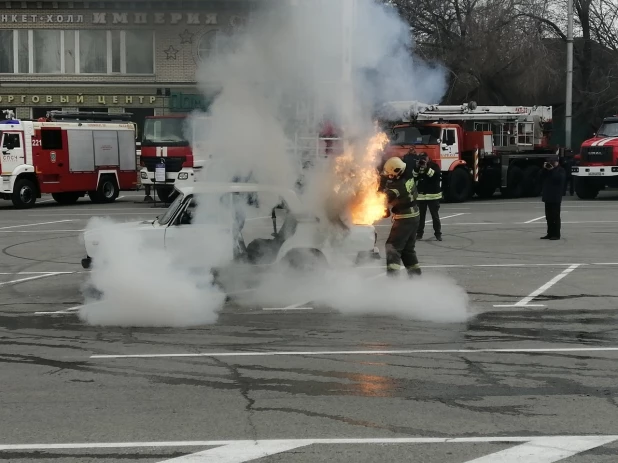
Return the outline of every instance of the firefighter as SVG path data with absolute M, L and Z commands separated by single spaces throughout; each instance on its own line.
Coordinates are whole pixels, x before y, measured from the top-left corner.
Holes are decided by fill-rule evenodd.
M 442 241 L 441 223 L 439 215 L 440 201 L 442 199 L 441 184 L 441 170 L 437 163 L 430 160 L 427 153 L 422 152 L 419 157 L 419 160 L 413 171 L 413 175 L 417 183 L 418 195 L 418 201 L 420 212 L 420 221 L 416 239 L 419 240 L 423 238 L 427 209 L 429 209 L 432 218 L 435 237 L 438 241 Z
M 413 277 L 422 274 L 415 250 L 416 234 L 419 223 L 419 211 L 416 201 L 417 192 L 412 170 L 399 156 L 388 159 L 384 166 L 383 175 L 388 178 L 383 191 L 387 196 L 393 224 L 386 244 L 387 276 L 397 276 L 403 265 L 407 269 L 408 276 Z

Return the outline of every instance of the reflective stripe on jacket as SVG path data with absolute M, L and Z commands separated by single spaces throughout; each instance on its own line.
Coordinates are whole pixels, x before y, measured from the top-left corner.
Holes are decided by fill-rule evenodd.
M 398 179 L 388 180 L 386 184 L 386 192 L 388 196 L 389 205 L 391 208 L 392 218 L 395 220 L 415 217 L 420 214 L 416 200 L 417 194 L 415 178 L 406 178 L 402 176 Z
M 418 196 L 417 200 L 437 200 L 442 199 L 441 182 L 441 172 L 439 167 L 435 162 L 431 162 L 423 169 L 419 169 L 418 165 L 413 172 L 413 176 L 417 179 Z

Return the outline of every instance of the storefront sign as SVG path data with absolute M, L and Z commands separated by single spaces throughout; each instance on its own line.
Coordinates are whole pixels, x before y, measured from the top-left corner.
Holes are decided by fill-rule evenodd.
M 116 105 L 122 106 L 127 105 L 137 105 L 158 106 L 157 103 L 160 102 L 160 97 L 153 96 L 109 95 L 86 95 L 80 94 L 78 95 L 47 95 L 43 96 L 35 95 L 0 95 L 0 103 L 29 105 L 34 104 L 34 105 L 43 104 L 47 105 L 52 104 L 75 105 L 85 104 Z
M 170 111 L 177 112 L 189 112 L 195 110 L 199 110 L 206 111 L 210 105 L 212 101 L 206 99 L 203 95 L 197 94 L 185 94 L 181 92 L 173 92 L 170 94 L 169 107 Z
M 0 24 L 77 24 L 87 22 L 94 25 L 147 25 L 151 24 L 158 25 L 219 25 L 218 15 L 214 13 L 182 13 L 178 12 L 166 13 L 147 13 L 143 12 L 137 13 L 119 12 L 97 12 L 85 14 L 0 14 Z M 230 25 L 237 27 L 243 23 L 245 18 L 237 15 L 230 18 Z

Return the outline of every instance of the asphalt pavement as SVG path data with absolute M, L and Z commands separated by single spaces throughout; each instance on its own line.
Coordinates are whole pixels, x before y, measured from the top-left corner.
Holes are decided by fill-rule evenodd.
M 448 277 L 466 290 L 474 316 L 464 323 L 434 323 L 407 316 L 388 316 L 388 297 L 369 314 L 355 314 L 303 300 L 281 307 L 240 307 L 231 302 L 223 308 L 216 324 L 191 328 L 133 328 L 88 326 L 77 318 L 88 276 L 79 263 L 85 252 L 79 236 L 92 216 L 107 216 L 120 221 L 153 218 L 163 210 L 141 202 L 139 193 L 125 192 L 114 205 L 91 205 L 86 199 L 73 206 L 59 206 L 47 198 L 35 208 L 18 212 L 6 201 L 0 207 L 0 462 L 141 462 L 337 462 L 414 461 L 430 463 L 548 463 L 615 462 L 618 457 L 618 283 L 618 193 L 603 193 L 597 201 L 582 201 L 567 196 L 563 205 L 563 240 L 539 241 L 545 230 L 542 202 L 535 199 L 475 201 L 442 205 L 444 242 L 434 240 L 430 223 L 417 247 L 425 275 Z M 378 292 L 382 286 L 383 262 L 375 262 L 364 269 Z M 409 297 L 423 299 L 423 310 L 430 311 L 439 291 Z M 377 225 L 382 253 L 390 222 L 384 221 Z M 164 284 L 153 277 L 153 292 Z

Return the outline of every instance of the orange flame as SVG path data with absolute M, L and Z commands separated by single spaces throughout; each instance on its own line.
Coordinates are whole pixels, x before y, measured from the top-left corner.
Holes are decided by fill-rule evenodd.
M 335 169 L 336 176 L 339 182 L 335 188 L 335 193 L 349 195 L 351 199 L 349 207 L 350 216 L 353 223 L 359 225 L 371 225 L 383 218 L 386 208 L 386 196 L 378 191 L 380 179 L 379 174 L 376 168 L 379 163 L 379 157 L 389 140 L 385 133 L 381 132 L 373 136 L 369 141 L 362 156 L 354 156 L 354 152 L 346 152 L 336 160 Z

